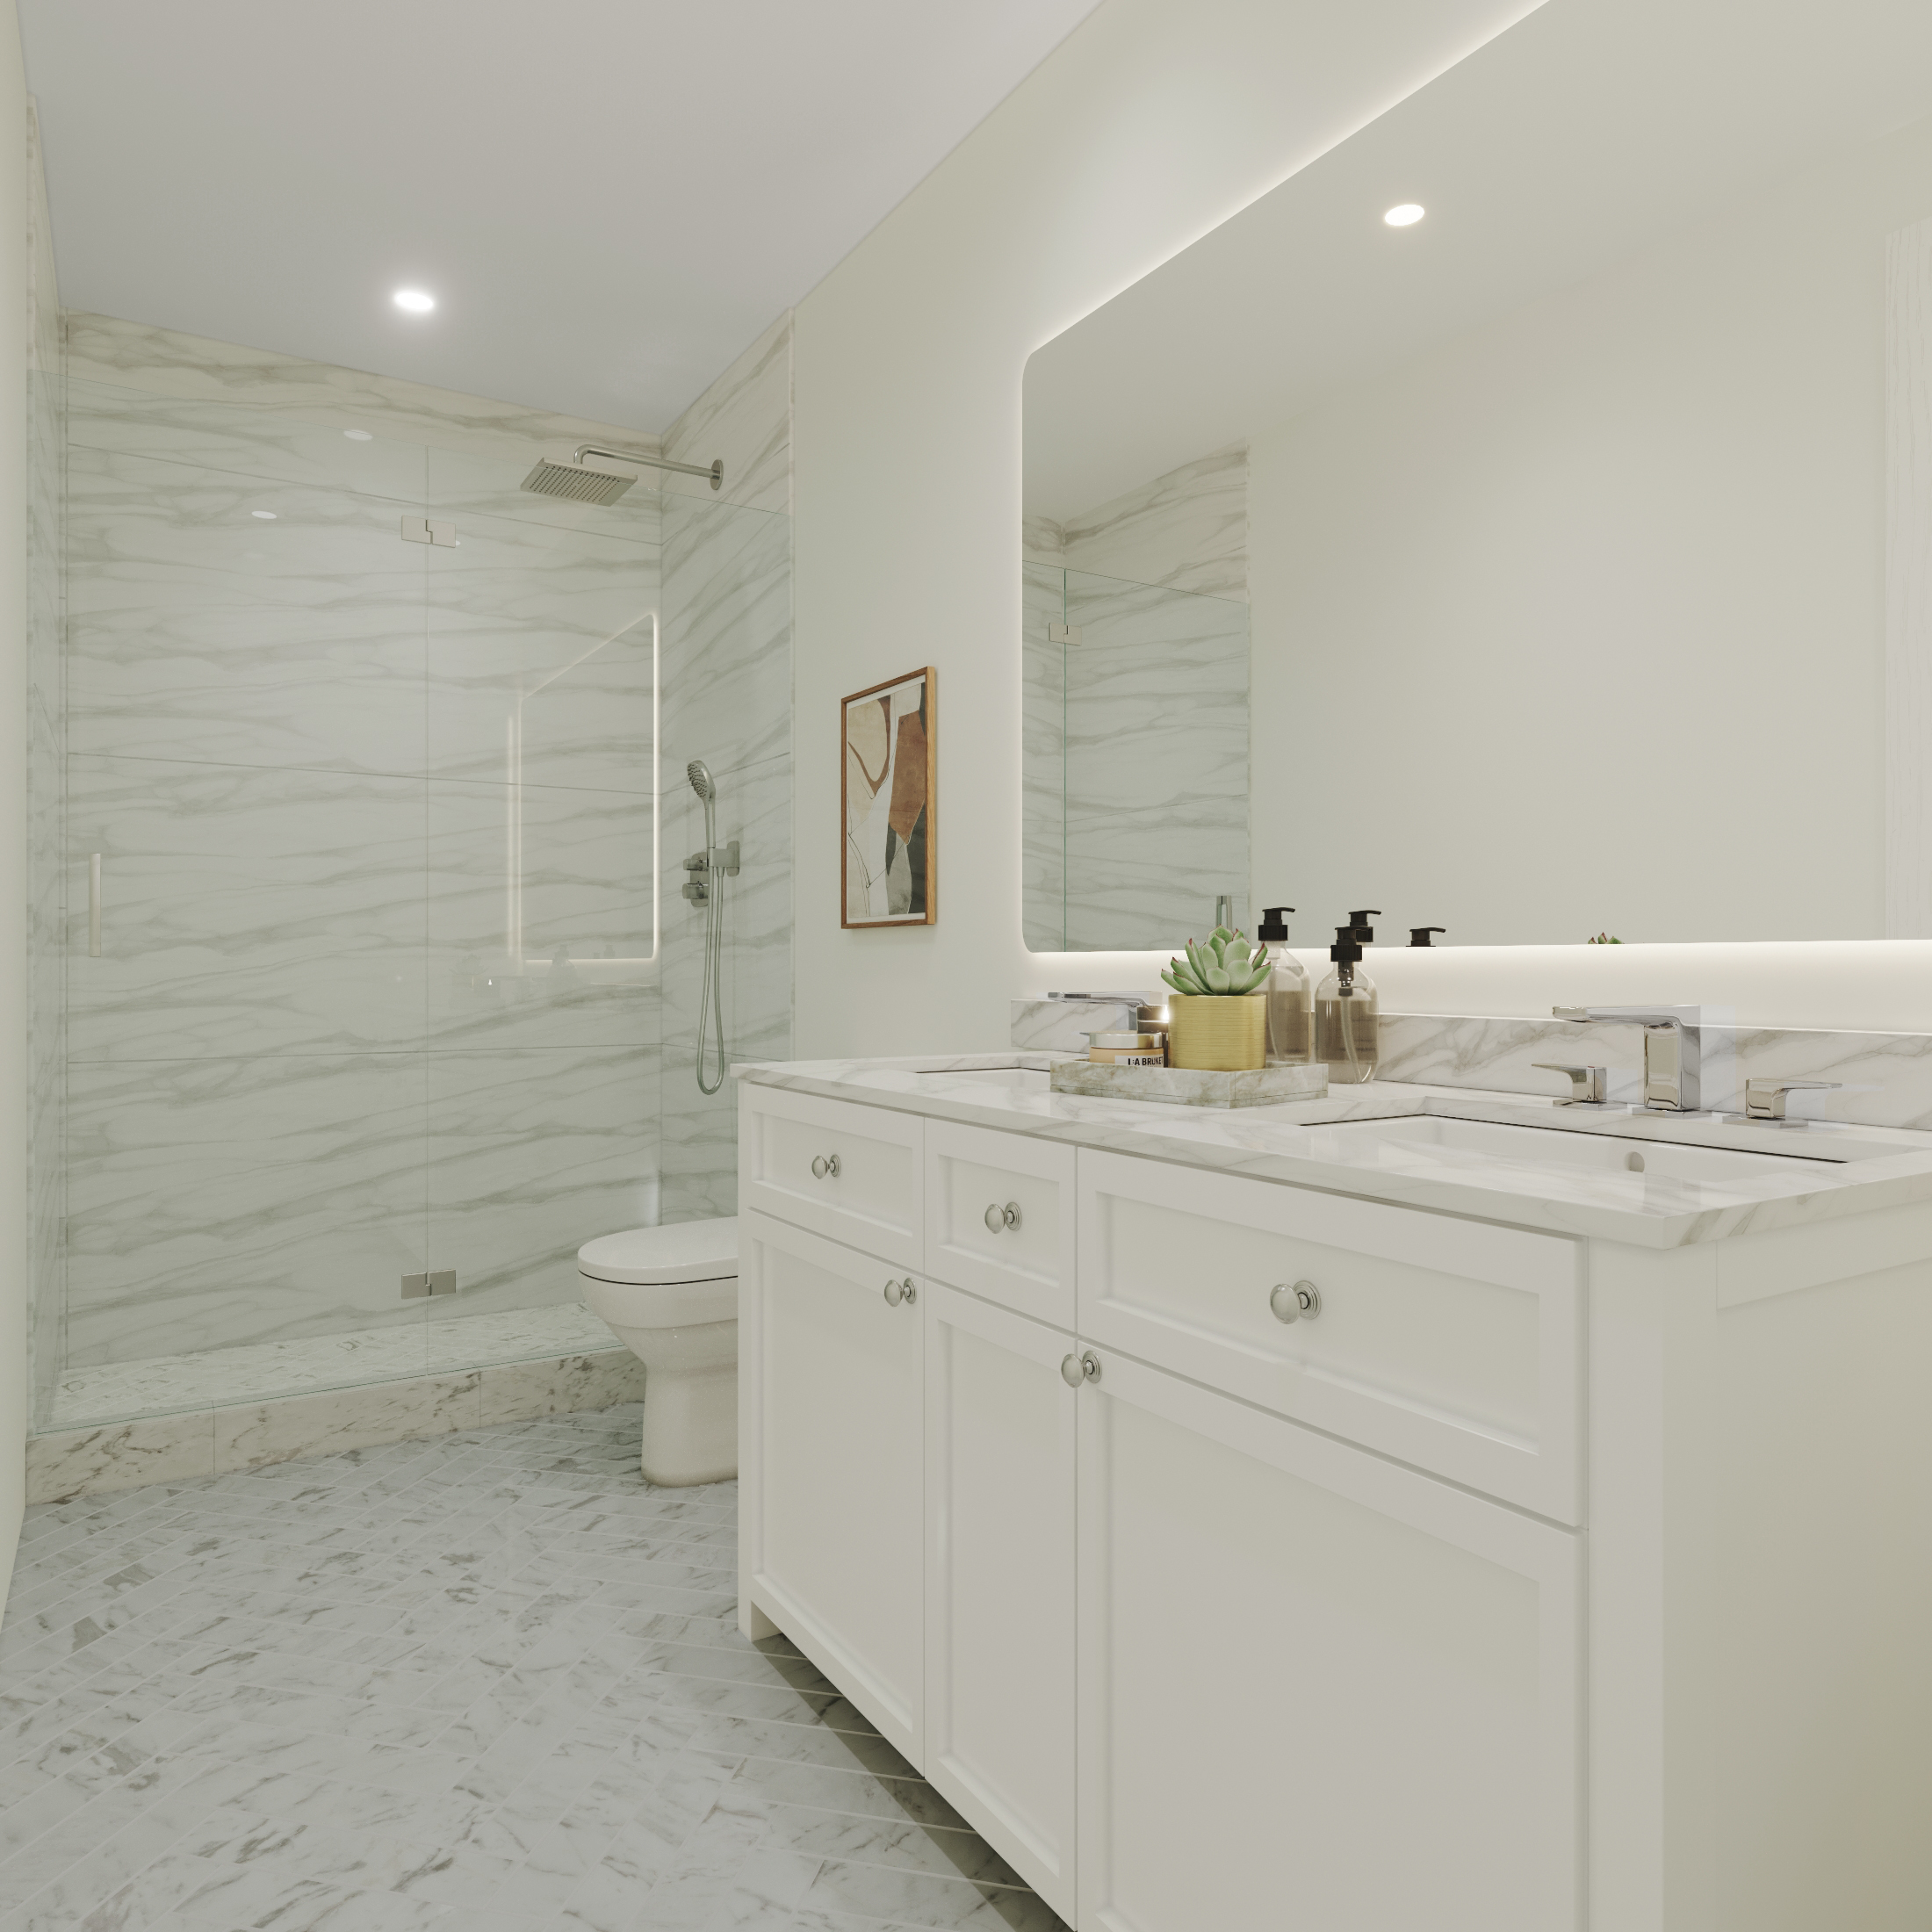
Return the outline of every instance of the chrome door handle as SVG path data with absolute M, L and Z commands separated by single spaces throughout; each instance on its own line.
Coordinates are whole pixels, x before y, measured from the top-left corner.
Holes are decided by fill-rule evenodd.
M 89 956 L 99 958 L 102 953 L 102 854 L 96 852 L 90 856 Z
M 1063 1359 L 1059 1369 L 1063 1379 L 1071 1388 L 1078 1388 L 1086 1378 L 1085 1367 L 1080 1358 L 1073 1353 L 1069 1353 Z
M 840 1172 L 840 1157 L 834 1153 L 829 1156 L 813 1157 L 811 1170 L 815 1179 L 837 1178 Z
M 990 1204 L 986 1208 L 984 1218 L 985 1225 L 991 1232 L 997 1234 L 1006 1229 L 1018 1229 L 1021 1221 L 1021 1210 L 1016 1202 L 1007 1202 L 1003 1208 L 997 1204 Z
M 1313 1319 L 1319 1316 L 1322 1307 L 1322 1296 L 1319 1289 L 1312 1281 L 1302 1280 L 1291 1286 L 1285 1284 L 1276 1286 L 1271 1293 L 1269 1304 L 1274 1317 L 1285 1324 L 1304 1318 Z
M 903 1280 L 889 1280 L 883 1287 L 883 1297 L 889 1306 L 896 1308 L 903 1303 L 910 1305 L 917 1302 L 917 1290 L 914 1282 L 908 1278 Z

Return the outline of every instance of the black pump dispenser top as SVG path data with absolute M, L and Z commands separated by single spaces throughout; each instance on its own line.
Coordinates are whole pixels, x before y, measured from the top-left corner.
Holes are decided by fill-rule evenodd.
M 1372 943 L 1374 937 L 1373 929 L 1366 922 L 1372 919 L 1381 917 L 1380 909 L 1367 909 L 1352 912 L 1349 930 L 1355 940 L 1364 944 Z
M 1264 909 L 1264 918 L 1257 928 L 1257 937 L 1263 941 L 1287 941 L 1288 935 L 1285 915 L 1296 910 L 1291 906 Z
M 1445 928 L 1431 926 L 1411 928 L 1410 947 L 1429 948 L 1432 946 L 1431 934 L 1445 933 Z
M 1352 925 L 1336 928 L 1336 942 L 1330 949 L 1330 958 L 1338 965 L 1350 968 L 1361 960 L 1360 930 Z

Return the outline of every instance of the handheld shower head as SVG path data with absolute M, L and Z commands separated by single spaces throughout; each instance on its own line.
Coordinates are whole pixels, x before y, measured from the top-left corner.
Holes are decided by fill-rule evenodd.
M 716 789 L 714 782 L 707 766 L 703 761 L 694 760 L 688 764 L 687 770 L 688 778 L 696 794 L 709 804 L 715 797 Z

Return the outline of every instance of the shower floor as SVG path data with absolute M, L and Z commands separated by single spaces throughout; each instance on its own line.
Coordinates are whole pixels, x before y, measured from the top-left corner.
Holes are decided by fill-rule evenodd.
M 47 1429 L 63 1430 L 477 1367 L 610 1350 L 620 1346 L 608 1325 L 578 1303 L 431 1320 L 300 1339 L 72 1369 L 57 1383 Z
M 9 1932 L 887 1932 L 890 1928 L 1062 1932 L 1061 1922 L 787 1642 L 747 1643 L 735 1629 L 735 1485 L 654 1490 L 636 1468 L 640 1409 L 631 1405 L 30 1510 L 0 1643 L 0 1915 Z

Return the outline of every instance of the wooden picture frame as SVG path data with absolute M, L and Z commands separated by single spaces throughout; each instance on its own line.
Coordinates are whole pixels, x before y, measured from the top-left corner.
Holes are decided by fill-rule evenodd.
M 841 926 L 851 929 L 936 924 L 936 670 L 929 665 L 844 697 L 840 704 Z

